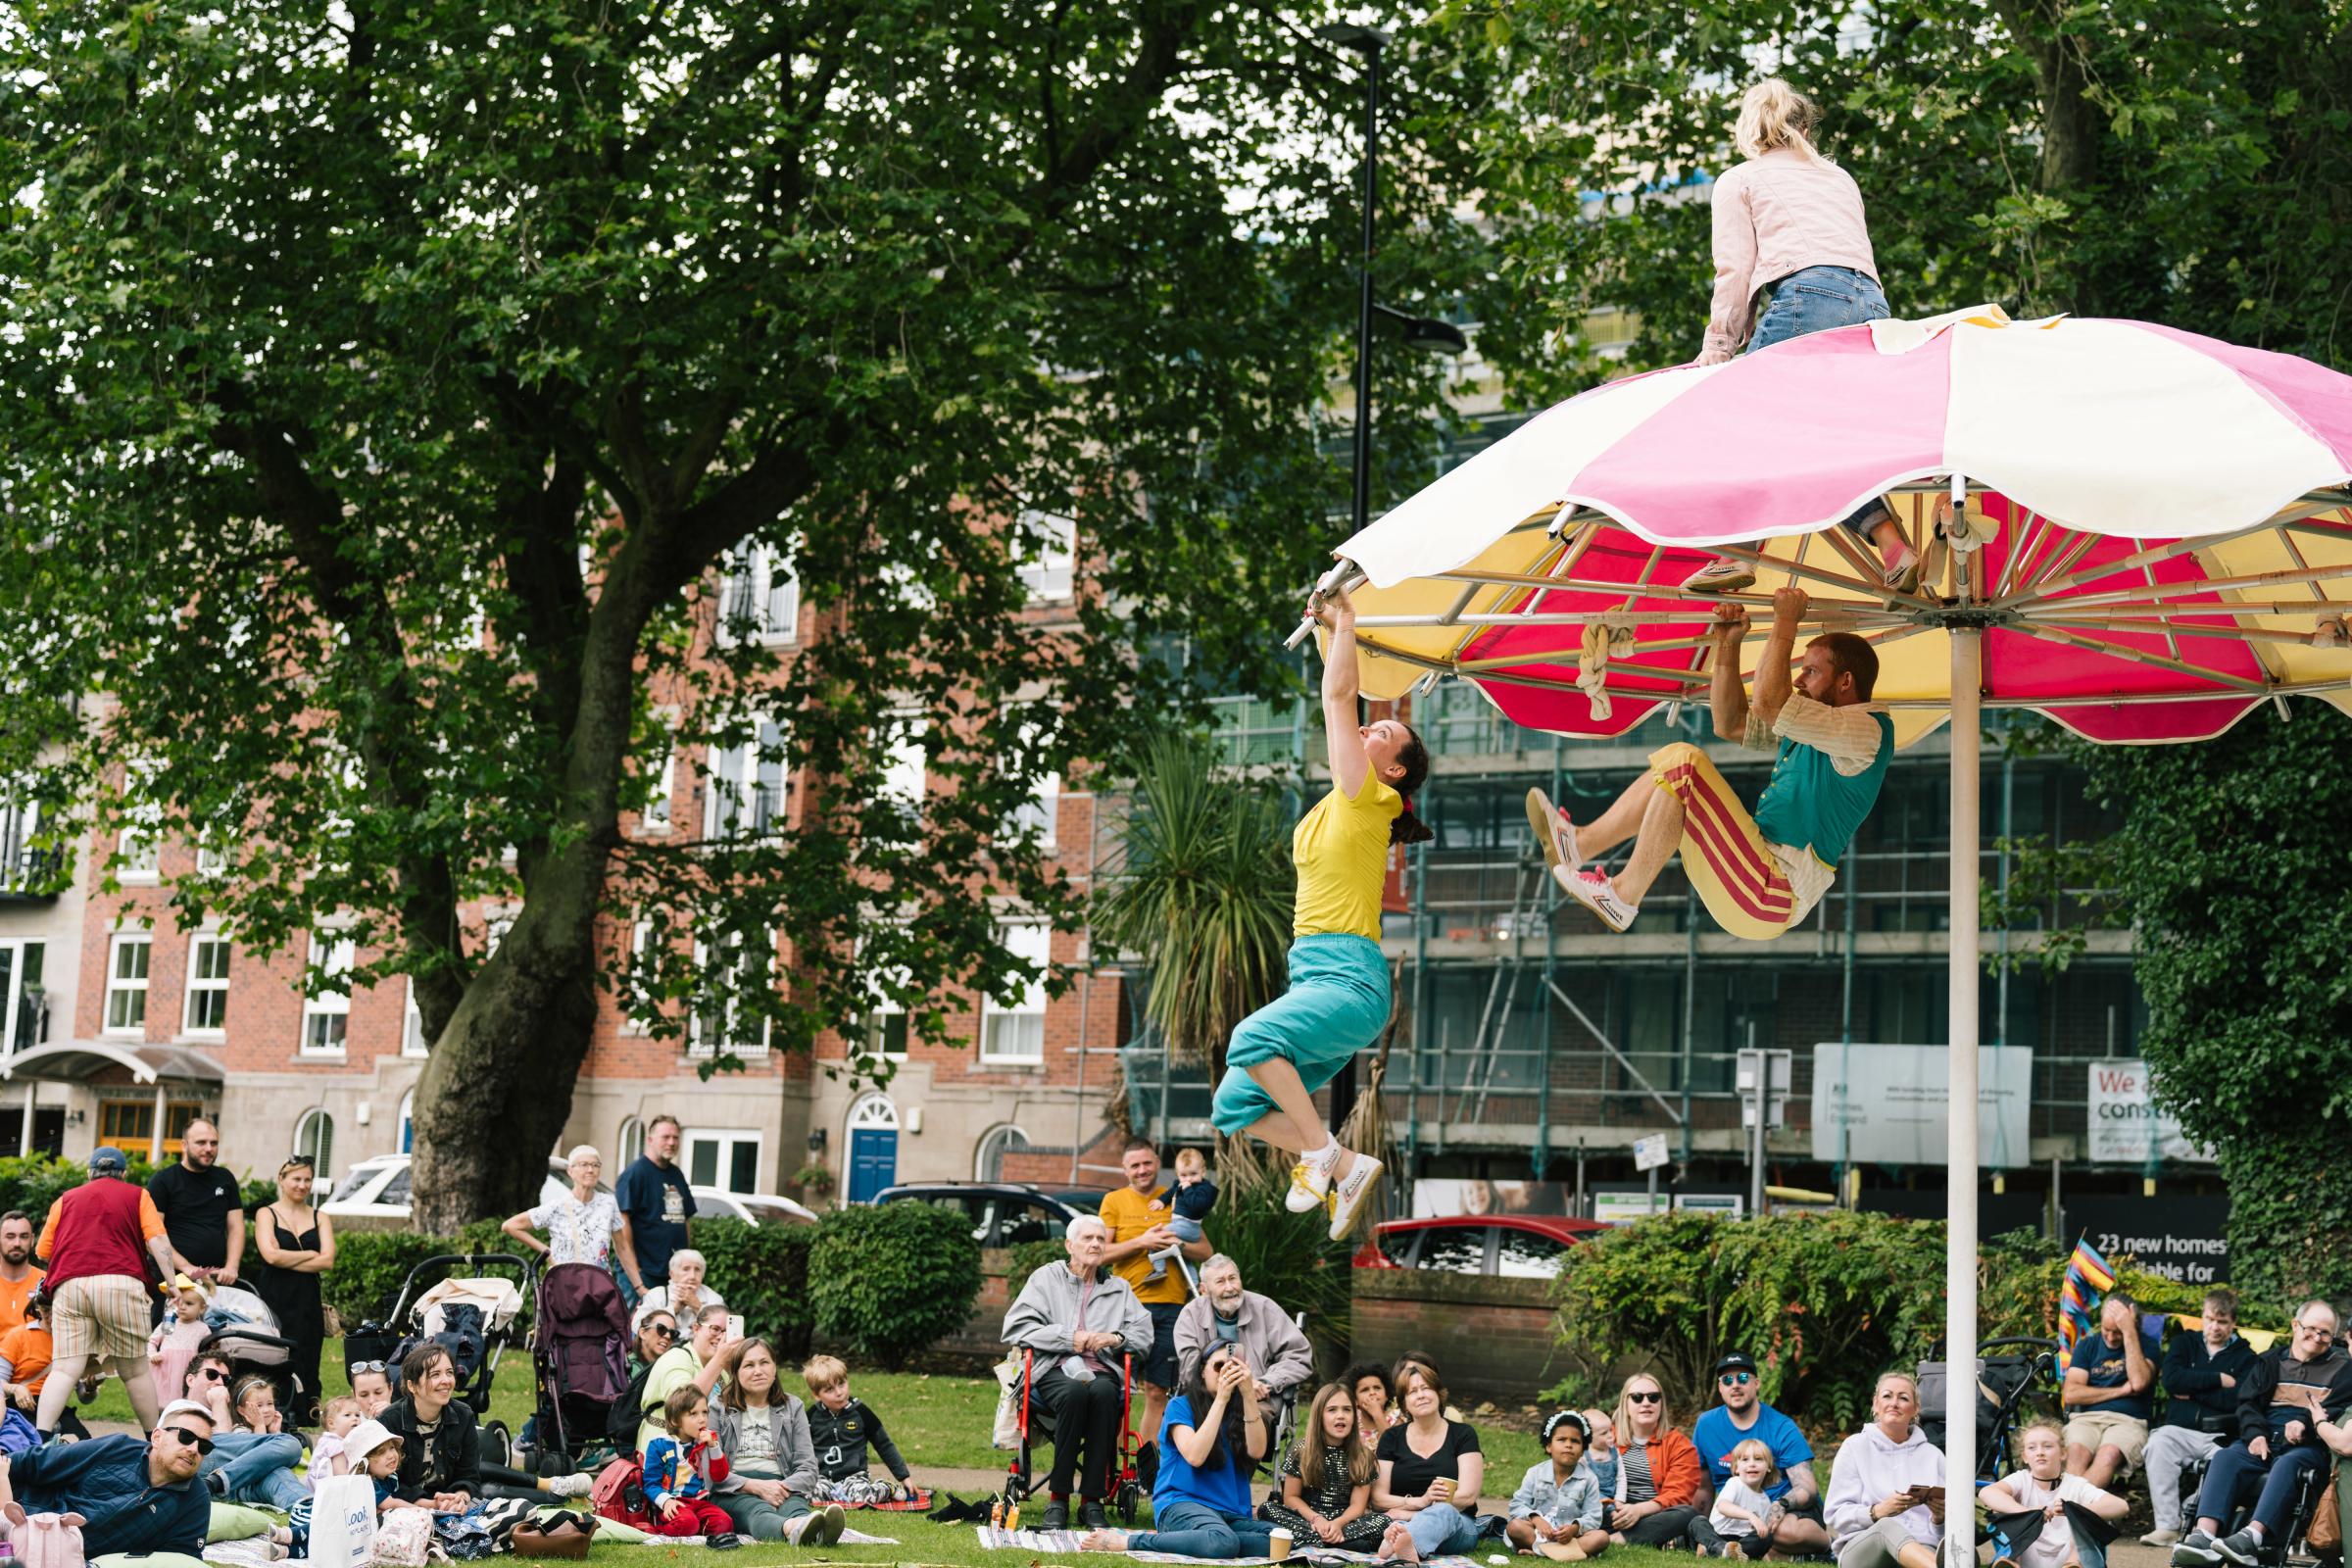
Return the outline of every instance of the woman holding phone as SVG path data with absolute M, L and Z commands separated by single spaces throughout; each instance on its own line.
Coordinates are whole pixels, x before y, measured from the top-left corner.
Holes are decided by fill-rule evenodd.
M 1936 1568 L 1944 1519 L 1944 1457 L 1940 1448 L 1929 1443 L 1916 1424 L 1920 1403 L 1914 1379 L 1896 1370 L 1881 1376 L 1873 1396 L 1873 1424 L 1841 1443 L 1834 1463 L 1823 1511 L 1839 1568 Z

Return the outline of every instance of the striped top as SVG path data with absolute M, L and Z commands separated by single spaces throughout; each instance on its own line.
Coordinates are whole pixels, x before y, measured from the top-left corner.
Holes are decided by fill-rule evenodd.
M 1655 1482 L 1648 1458 L 1646 1443 L 1632 1439 L 1620 1452 L 1621 1472 L 1620 1482 L 1621 1501 L 1638 1502 L 1650 1500 L 1656 1494 Z

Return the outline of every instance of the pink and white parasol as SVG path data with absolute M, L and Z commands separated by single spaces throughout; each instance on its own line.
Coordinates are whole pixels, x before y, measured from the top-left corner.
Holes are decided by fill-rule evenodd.
M 1348 540 L 1322 585 L 1353 589 L 1366 695 L 1394 698 L 1436 678 L 1468 679 L 1518 723 L 1576 736 L 1622 734 L 1659 705 L 1705 695 L 1706 625 L 1720 600 L 1684 595 L 1676 585 L 1714 554 L 1751 561 L 1759 581 L 1740 601 L 1760 609 L 1783 582 L 1808 590 L 1813 629 L 1851 629 L 1873 640 L 1883 661 L 1877 691 L 1904 741 L 1951 721 L 1950 1042 L 1978 1043 L 1978 776 L 1984 707 L 2037 709 L 2094 741 L 2143 743 L 2206 739 L 2262 703 L 2307 694 L 2352 709 L 2352 379 L 2305 362 L 2135 321 L 2062 318 L 2021 324 L 1986 307 L 1926 321 L 1885 321 L 1798 337 L 1716 367 L 1681 367 L 1602 386 L 1551 409 Z M 1976 1344 L 1977 1052 L 1949 1052 L 1949 1346 Z M 1875 551 L 1836 521 L 1884 494 L 1932 567 L 1916 594 L 1882 589 Z M 1947 1474 L 1972 1475 L 1976 1459 L 1974 1380 L 1955 1375 L 1946 1428 Z M 1946 492 L 1963 504 L 1947 537 L 1934 532 L 1935 498 Z M 1968 1510 L 1953 1511 L 1946 1544 L 1971 1557 Z

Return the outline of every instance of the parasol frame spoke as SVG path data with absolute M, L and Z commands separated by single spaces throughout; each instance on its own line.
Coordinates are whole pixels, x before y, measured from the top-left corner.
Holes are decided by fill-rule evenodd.
M 2272 690 L 2272 682 L 2243 677 L 2122 644 L 2066 631 L 2039 622 L 2014 627 L 2021 635 L 2165 669 L 2250 693 L 2266 695 Z

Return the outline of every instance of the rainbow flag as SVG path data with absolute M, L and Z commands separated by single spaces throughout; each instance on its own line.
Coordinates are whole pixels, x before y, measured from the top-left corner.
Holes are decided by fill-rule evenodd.
M 2061 1347 L 2057 1359 L 2061 1375 L 2071 1366 L 2073 1349 L 2082 1335 L 2095 1331 L 2095 1312 L 2100 1298 L 2115 1283 L 2115 1270 L 2085 1240 L 2080 1240 L 2071 1256 L 2062 1287 L 2060 1331 Z

